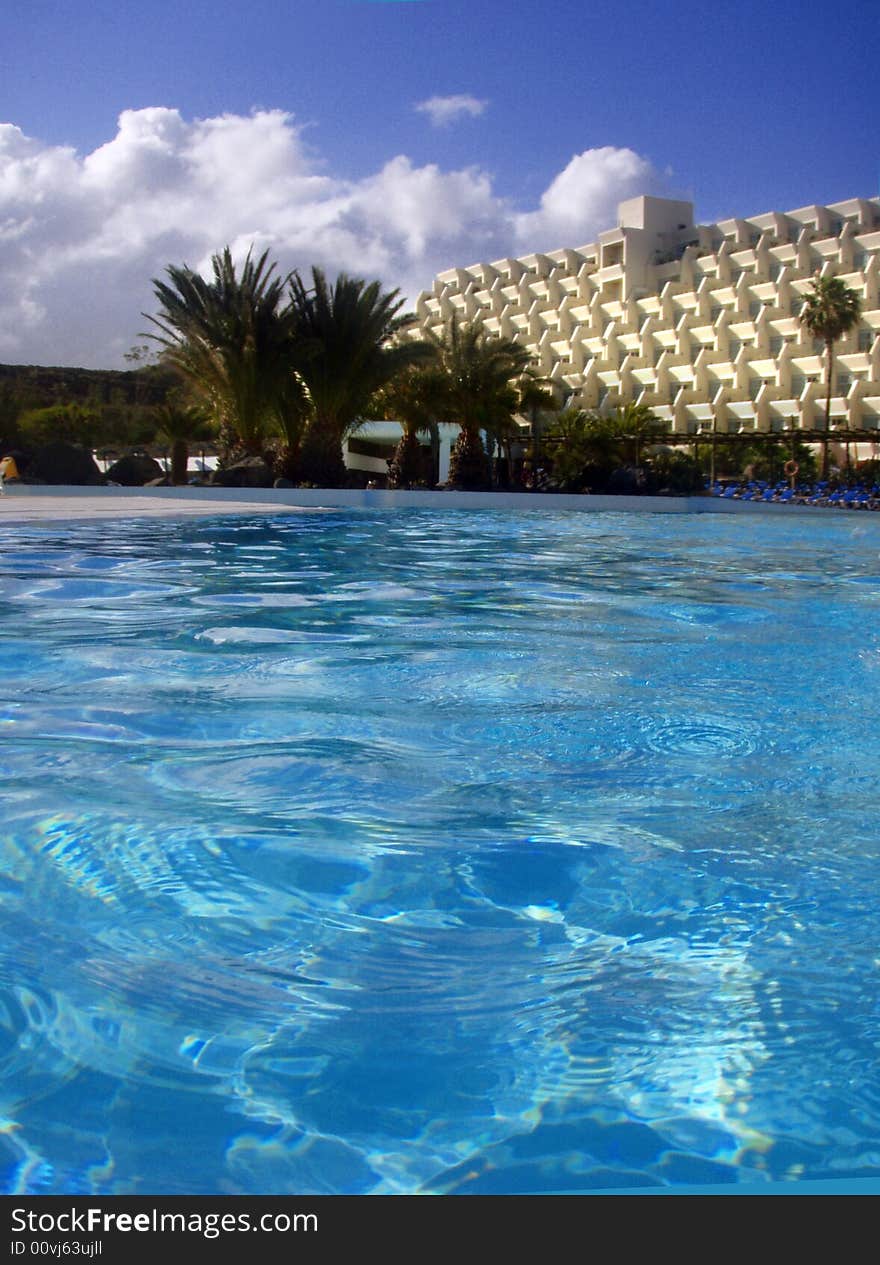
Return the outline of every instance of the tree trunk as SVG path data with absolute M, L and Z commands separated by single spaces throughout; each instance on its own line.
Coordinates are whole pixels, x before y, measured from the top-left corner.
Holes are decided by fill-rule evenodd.
M 171 449 L 171 481 L 173 485 L 186 484 L 188 480 L 188 463 L 189 453 L 187 441 L 178 439 L 173 441 Z
M 431 469 L 429 487 L 432 488 L 436 487 L 439 482 L 440 458 L 440 452 L 441 446 L 439 429 L 436 425 L 432 425 L 430 430 L 431 450 Z
M 389 464 L 388 482 L 390 487 L 407 489 L 422 483 L 422 461 L 421 446 L 415 432 L 406 429 Z
M 833 341 L 827 338 L 826 343 L 826 396 L 825 419 L 825 436 L 823 440 L 822 457 L 822 478 L 827 480 L 829 461 L 829 444 L 833 359 Z
M 344 462 L 341 437 L 329 426 L 313 422 L 306 433 L 299 454 L 299 464 L 298 481 L 324 488 L 345 488 L 348 483 L 348 474 Z
M 496 445 L 495 439 L 491 432 L 487 431 L 484 446 L 488 459 L 489 481 L 490 488 L 494 490 L 497 485 L 497 461 L 496 452 L 500 452 L 500 446 Z
M 464 490 L 488 490 L 491 486 L 490 462 L 477 430 L 462 428 L 450 455 L 449 484 Z

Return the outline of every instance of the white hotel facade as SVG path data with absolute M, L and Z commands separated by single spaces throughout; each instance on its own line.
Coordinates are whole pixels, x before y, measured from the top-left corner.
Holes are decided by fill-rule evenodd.
M 532 352 L 539 372 L 550 380 L 560 403 L 602 411 L 631 400 L 648 405 L 672 432 L 687 436 L 714 430 L 719 434 L 823 429 L 826 370 L 822 347 L 799 325 L 798 315 L 814 274 L 839 277 L 862 296 L 860 326 L 836 344 L 831 422 L 842 431 L 880 432 L 880 199 L 859 199 L 695 226 L 692 203 L 640 196 L 619 204 L 618 224 L 587 245 L 447 270 L 417 300 L 418 331 L 439 330 L 454 313 L 463 321 L 481 320 L 489 332 L 519 341 Z

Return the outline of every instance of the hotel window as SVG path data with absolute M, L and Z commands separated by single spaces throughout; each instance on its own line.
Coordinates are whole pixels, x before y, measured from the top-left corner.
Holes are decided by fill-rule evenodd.
M 760 301 L 752 301 L 749 305 L 749 314 L 751 319 L 754 320 L 759 316 L 763 305 Z
M 837 394 L 843 396 L 847 395 L 852 385 L 852 376 L 848 373 L 839 373 L 837 375 Z
M 780 336 L 776 336 L 771 338 L 769 343 L 770 353 L 774 358 L 778 357 L 782 351 L 786 340 Z
M 749 382 L 749 395 L 754 402 L 757 398 L 763 385 L 763 379 L 757 378 L 752 378 Z
M 741 340 L 731 337 L 728 342 L 728 357 L 730 361 L 735 360 L 741 350 L 742 344 Z
M 853 265 L 854 269 L 862 271 L 866 268 L 868 260 L 867 252 L 862 251 L 854 254 L 853 261 Z
M 870 329 L 860 329 L 858 337 L 858 345 L 859 351 L 866 352 L 870 352 L 874 338 L 874 331 Z
M 791 392 L 792 398 L 798 398 L 802 395 L 806 385 L 806 379 L 803 375 L 797 374 L 793 374 L 791 380 Z

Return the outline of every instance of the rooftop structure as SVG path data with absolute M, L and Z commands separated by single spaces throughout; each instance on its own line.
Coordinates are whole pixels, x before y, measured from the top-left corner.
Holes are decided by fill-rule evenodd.
M 466 321 L 482 320 L 488 331 L 521 342 L 532 351 L 538 370 L 552 382 L 561 403 L 605 410 L 631 400 L 648 405 L 676 433 L 806 430 L 824 425 L 824 352 L 797 319 L 814 274 L 838 276 L 862 296 L 860 326 L 836 344 L 831 420 L 849 430 L 880 431 L 880 199 L 859 199 L 696 226 L 691 203 L 643 196 L 619 204 L 617 226 L 599 234 L 596 243 L 445 270 L 416 302 L 420 331 L 439 330 L 453 314 Z

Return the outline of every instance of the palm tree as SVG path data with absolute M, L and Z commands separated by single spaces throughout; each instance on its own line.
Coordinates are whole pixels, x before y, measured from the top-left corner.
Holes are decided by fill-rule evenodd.
M 187 483 L 187 477 L 190 443 L 211 438 L 214 432 L 203 408 L 192 404 L 187 405 L 172 397 L 154 409 L 158 435 L 169 442 L 171 449 L 171 481 L 174 485 Z
M 516 382 L 532 374 L 531 354 L 516 341 L 493 336 L 486 331 L 481 322 L 462 325 L 454 315 L 440 334 L 429 331 L 428 338 L 434 346 L 438 363 L 439 419 L 458 424 L 461 430 L 451 455 L 450 484 L 466 488 L 480 488 L 490 485 L 489 460 L 480 436 L 481 429 L 492 434 L 504 433 L 518 407 Z
M 523 421 L 528 418 L 528 426 L 534 441 L 539 412 L 558 412 L 552 391 L 548 389 L 548 380 L 539 376 L 531 364 L 525 368 L 523 375 L 509 384 L 506 392 L 499 392 L 495 416 L 488 419 L 484 428 L 487 436 L 487 446 L 491 450 L 496 445 L 505 458 L 507 486 L 513 486 L 513 443 L 524 441 Z
M 588 487 L 600 491 L 606 486 L 616 470 L 634 457 L 637 466 L 640 459 L 641 443 L 663 426 L 646 406 L 629 403 L 607 414 L 570 407 L 560 412 L 546 434 L 545 445 L 552 467 L 552 481 L 564 491 L 578 491 Z
M 346 475 L 342 450 L 343 441 L 365 419 L 370 402 L 376 394 L 408 366 L 424 359 L 427 353 L 423 343 L 398 337 L 413 323 L 414 317 L 400 313 L 404 303 L 397 290 L 383 293 L 379 281 L 369 283 L 341 274 L 331 286 L 320 268 L 312 268 L 313 286 L 308 290 L 297 274 L 290 279 L 290 298 L 298 339 L 309 350 L 298 369 L 307 408 L 307 423 L 300 453 L 299 474 L 304 480 L 330 486 L 344 483 Z
M 633 440 L 633 460 L 636 467 L 640 464 L 641 447 L 645 440 L 664 430 L 663 424 L 647 405 L 629 401 L 617 408 L 610 416 L 621 438 Z
M 559 412 L 545 436 L 545 450 L 550 463 L 552 484 L 561 491 L 581 491 L 595 486 L 597 482 L 601 488 L 621 459 L 619 431 L 612 417 L 572 406 Z
M 541 465 L 541 443 L 547 414 L 559 414 L 559 404 L 551 389 L 542 384 L 541 380 L 531 377 L 522 380 L 518 387 L 518 412 L 528 418 L 531 435 L 531 451 L 530 458 L 533 486 Z
M 498 481 L 498 464 L 503 456 L 505 461 L 507 486 L 512 482 L 513 462 L 512 445 L 525 437 L 519 416 L 519 394 L 515 386 L 511 383 L 506 390 L 498 393 L 495 409 L 489 413 L 483 427 L 485 435 L 485 445 L 489 459 L 490 479 L 494 487 Z M 494 459 L 497 451 L 498 462 Z
M 833 344 L 857 325 L 861 314 L 861 299 L 859 294 L 844 283 L 840 278 L 832 277 L 823 278 L 817 273 L 812 282 L 812 291 L 807 294 L 799 320 L 812 336 L 824 342 L 826 353 L 826 379 L 825 434 L 823 440 L 822 463 L 822 478 L 827 477 L 833 367 Z
M 283 277 L 273 276 L 276 265 L 267 263 L 268 250 L 255 261 L 249 250 L 239 277 L 228 247 L 212 258 L 213 279 L 208 281 L 186 266 L 168 266 L 169 282 L 154 279 L 153 287 L 160 306 L 159 315 L 147 317 L 161 332 L 148 335 L 162 347 L 162 358 L 176 369 L 208 407 L 222 438 L 238 443 L 247 453 L 259 453 L 268 435 L 282 421 L 283 406 L 298 357 L 293 313 L 283 299 L 293 274 Z
M 434 442 L 437 438 L 437 415 L 440 405 L 437 368 L 433 363 L 433 349 L 429 349 L 429 358 L 425 363 L 408 366 L 374 397 L 369 410 L 376 416 L 399 422 L 403 433 L 389 465 L 389 482 L 392 487 L 409 488 L 424 481 L 423 459 L 419 435 L 428 432 Z

